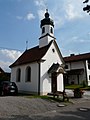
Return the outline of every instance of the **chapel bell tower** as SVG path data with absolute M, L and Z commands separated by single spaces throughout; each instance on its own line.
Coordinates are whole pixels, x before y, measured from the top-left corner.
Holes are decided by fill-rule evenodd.
M 51 40 L 55 39 L 54 34 L 54 23 L 52 19 L 50 18 L 49 17 L 48 9 L 46 9 L 45 17 L 42 21 L 41 19 L 41 26 L 40 24 L 41 30 L 41 37 L 39 39 L 39 48 L 43 47 L 47 45 L 48 45 Z

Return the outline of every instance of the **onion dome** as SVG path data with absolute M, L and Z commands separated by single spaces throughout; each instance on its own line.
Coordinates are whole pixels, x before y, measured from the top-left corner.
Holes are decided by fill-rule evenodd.
M 46 10 L 45 17 L 42 21 L 41 19 L 41 23 L 40 27 L 42 28 L 42 26 L 47 25 L 52 25 L 54 28 L 54 23 L 52 19 L 49 18 L 49 14 L 47 8 Z

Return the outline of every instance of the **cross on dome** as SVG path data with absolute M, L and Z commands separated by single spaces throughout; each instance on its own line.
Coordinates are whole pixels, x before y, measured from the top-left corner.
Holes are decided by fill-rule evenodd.
M 47 10 L 46 8 L 45 18 L 49 18 L 48 8 Z

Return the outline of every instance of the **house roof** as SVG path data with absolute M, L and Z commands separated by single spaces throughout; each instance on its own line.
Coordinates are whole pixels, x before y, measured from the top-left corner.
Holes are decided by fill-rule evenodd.
M 47 46 L 40 48 L 38 47 L 40 46 L 37 46 L 28 50 L 27 50 L 14 62 L 11 66 L 10 64 L 10 68 L 15 66 L 24 64 L 31 63 L 36 61 L 40 61 L 41 59 L 45 54 L 49 48 L 51 44 L 53 41 L 51 41 Z
M 83 68 L 79 69 L 73 69 L 69 71 L 67 71 L 68 75 L 79 75 L 83 74 L 84 70 Z
M 49 67 L 48 73 L 50 74 L 51 73 L 55 73 L 56 72 L 60 74 L 61 73 L 65 73 L 64 68 L 63 70 L 63 66 L 58 63 L 55 64 L 54 62 L 50 68 Z
M 73 55 L 65 57 L 64 56 L 64 61 L 67 62 L 82 61 L 83 60 L 90 60 L 90 53 L 84 53 L 86 54 Z
M 53 63 L 53 65 L 49 68 L 48 73 L 53 73 L 57 71 L 60 66 L 57 62 L 57 64 Z

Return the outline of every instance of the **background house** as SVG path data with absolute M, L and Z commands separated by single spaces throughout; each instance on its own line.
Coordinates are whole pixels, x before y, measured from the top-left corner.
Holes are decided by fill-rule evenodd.
M 0 66 L 0 74 L 3 73 L 4 73 L 4 71 Z
M 70 56 L 64 57 L 64 59 L 66 66 L 65 68 L 67 73 L 65 77 L 65 83 L 68 84 L 82 84 L 83 82 L 87 83 L 88 86 L 90 86 L 90 53 L 85 53 L 87 54 L 81 54 L 77 55 L 71 54 Z
M 54 23 L 52 19 L 51 20 L 49 16 L 48 9 L 45 14 L 45 18 L 42 20 L 41 21 L 40 28 L 41 26 L 41 36 L 39 39 L 39 45 L 30 49 L 26 50 L 10 67 L 11 69 L 11 81 L 17 82 L 16 83 L 18 87 L 19 92 L 24 92 L 31 93 L 35 94 L 44 95 L 48 93 L 58 91 L 62 91 L 64 90 L 63 77 L 64 70 L 63 67 L 64 61 L 58 46 L 56 42 L 56 40 L 54 36 Z
M 7 72 L 5 72 L 0 66 L 0 82 L 2 81 L 6 81 L 4 80 L 9 81 L 10 81 L 10 76 L 11 74 Z

